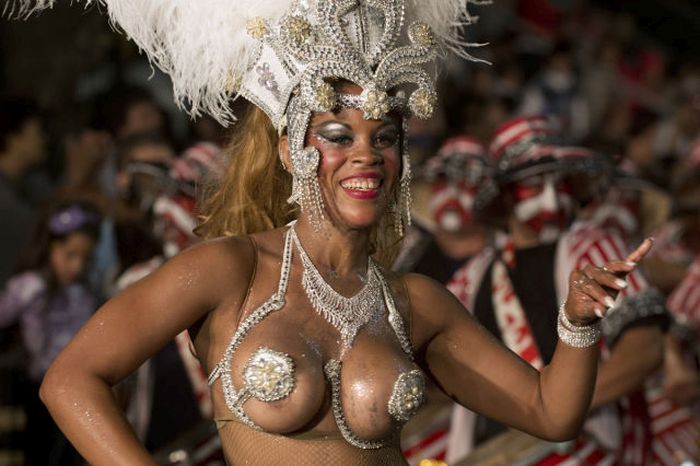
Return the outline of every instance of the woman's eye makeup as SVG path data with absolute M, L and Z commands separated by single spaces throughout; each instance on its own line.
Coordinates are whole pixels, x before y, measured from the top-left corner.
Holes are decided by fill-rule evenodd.
M 379 131 L 374 137 L 374 145 L 380 148 L 385 148 L 392 147 L 398 143 L 399 139 L 399 131 L 395 128 L 389 128 Z
M 337 123 L 327 123 L 312 129 L 312 135 L 322 143 L 330 143 L 336 145 L 345 146 L 352 145 L 355 140 L 355 134 L 345 125 Z M 400 137 L 399 130 L 393 125 L 381 128 L 372 135 L 372 145 L 377 148 L 382 149 L 395 146 L 399 141 Z
M 323 142 L 329 142 L 333 144 L 344 145 L 352 143 L 353 139 L 352 134 L 345 125 L 334 123 L 328 123 L 318 127 L 313 130 L 314 135 Z

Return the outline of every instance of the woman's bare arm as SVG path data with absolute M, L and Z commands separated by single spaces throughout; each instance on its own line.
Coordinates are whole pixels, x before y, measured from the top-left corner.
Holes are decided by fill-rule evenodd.
M 427 339 L 422 356 L 427 370 L 447 394 L 460 404 L 483 415 L 541 438 L 556 441 L 566 440 L 576 435 L 584 418 L 592 396 L 598 359 L 598 348 L 579 349 L 571 348 L 560 342 L 550 364 L 539 373 L 491 336 L 452 295 L 438 284 L 424 277 L 411 277 L 409 285 L 416 339 Z M 431 337 L 425 334 L 425 330 L 437 332 Z M 420 308 L 434 310 L 424 312 Z M 439 307 L 441 312 L 434 312 Z
M 447 394 L 464 406 L 486 416 L 544 439 L 559 441 L 570 439 L 577 435 L 586 416 L 593 394 L 598 364 L 598 349 L 596 345 L 583 349 L 573 348 L 559 341 L 550 364 L 538 372 L 497 341 L 471 317 L 458 300 L 440 285 L 425 277 L 414 275 L 408 277 L 407 281 L 413 312 L 414 341 L 424 366 Z M 579 279 L 585 272 L 574 272 L 571 279 L 567 310 L 570 319 L 582 323 L 590 322 L 595 319 L 594 309 L 604 313 L 603 303 L 607 294 L 600 284 L 610 288 L 621 289 L 614 283 L 616 277 L 606 271 L 590 268 L 585 271 L 586 280 Z M 625 262 L 607 264 L 615 272 L 630 272 L 634 267 Z M 627 259 L 636 262 L 650 249 L 651 243 L 646 243 Z
M 170 261 L 154 273 L 130 287 L 104 305 L 82 329 L 51 366 L 43 382 L 40 394 L 59 426 L 89 463 L 95 465 L 156 465 L 139 442 L 113 398 L 111 387 L 132 372 L 180 332 L 206 316 L 210 311 L 224 307 L 236 312 L 245 293 L 252 266 L 252 253 L 248 240 L 231 238 L 203 244 L 185 252 Z

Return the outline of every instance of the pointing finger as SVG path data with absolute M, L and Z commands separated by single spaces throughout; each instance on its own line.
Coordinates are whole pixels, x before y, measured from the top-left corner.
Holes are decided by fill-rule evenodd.
M 626 261 L 634 262 L 637 263 L 642 260 L 651 249 L 653 245 L 653 238 L 646 238 L 637 249 L 627 256 Z

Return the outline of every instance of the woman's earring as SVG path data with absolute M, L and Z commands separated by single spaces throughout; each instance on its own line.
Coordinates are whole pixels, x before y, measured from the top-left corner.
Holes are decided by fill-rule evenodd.
M 411 204 L 411 193 L 410 188 L 412 176 L 409 155 L 405 151 L 402 157 L 403 165 L 401 177 L 395 202 L 396 204 L 394 211 L 394 229 L 399 237 L 403 237 L 405 233 L 405 229 L 411 225 L 411 214 L 410 210 Z
M 289 203 L 297 203 L 308 216 L 313 229 L 317 232 L 321 231 L 324 219 L 323 208 L 323 202 L 318 181 L 317 172 L 320 161 L 320 153 L 315 147 L 307 147 L 300 151 L 292 151 L 292 171 L 293 179 L 292 194 L 288 200 Z

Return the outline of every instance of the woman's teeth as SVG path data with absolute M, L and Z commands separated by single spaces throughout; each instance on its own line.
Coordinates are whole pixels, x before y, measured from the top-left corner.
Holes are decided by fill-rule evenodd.
M 341 182 L 341 186 L 346 189 L 359 190 L 373 190 L 379 188 L 381 181 L 375 178 L 367 178 L 363 179 L 357 178 L 352 178 L 354 179 L 346 180 Z

